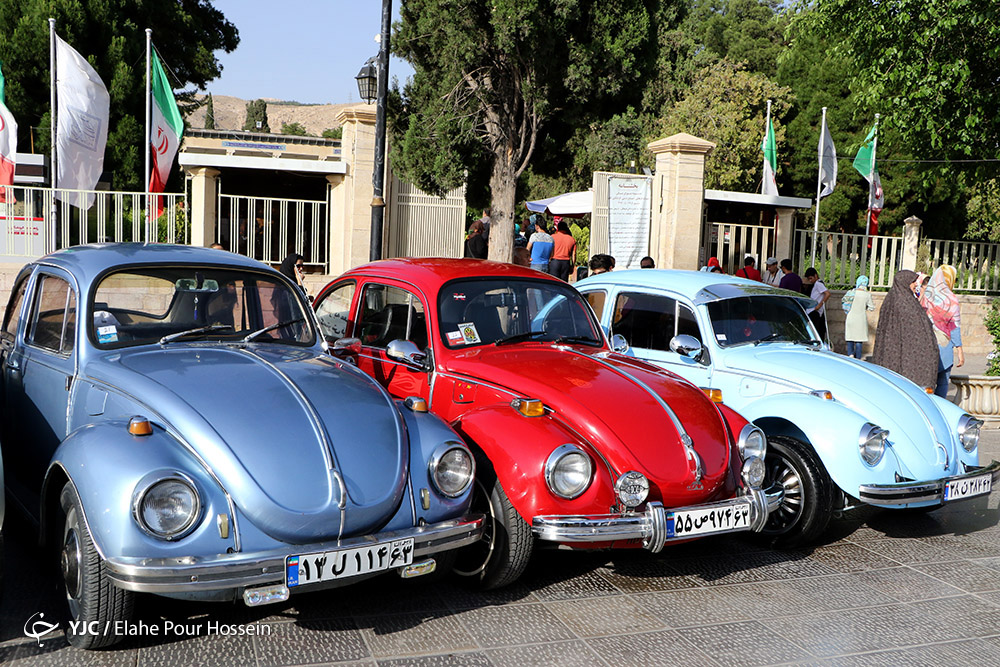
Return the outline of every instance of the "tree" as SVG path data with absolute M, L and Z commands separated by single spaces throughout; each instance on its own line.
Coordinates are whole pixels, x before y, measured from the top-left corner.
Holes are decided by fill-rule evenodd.
M 324 129 L 321 135 L 324 138 L 338 140 L 342 139 L 343 131 L 343 126 L 337 127 Z
M 177 77 L 176 86 L 202 89 L 221 72 L 215 51 L 233 52 L 239 42 L 238 31 L 208 0 L 136 3 L 132 0 L 3 0 L 0 4 L 0 59 L 5 65 L 7 105 L 18 121 L 21 146 L 31 145 L 29 134 L 34 128 L 34 146 L 42 152 L 50 149 L 49 70 L 49 16 L 56 19 L 56 33 L 89 60 L 104 81 L 112 101 L 104 169 L 112 174 L 112 186 L 119 189 L 142 189 L 143 185 L 144 79 L 145 27 L 153 27 L 153 41 L 165 65 Z M 189 107 L 193 98 L 193 89 L 178 93 L 179 104 Z
M 214 108 L 213 97 L 209 93 L 206 105 L 205 129 L 216 129 L 215 123 Z
M 246 104 L 246 118 L 243 126 L 243 130 L 254 132 L 267 133 L 271 132 L 268 122 L 267 109 L 267 105 L 266 101 L 262 99 L 251 101 Z
M 290 123 L 282 123 L 282 125 L 280 133 L 284 135 L 306 136 L 310 136 L 305 127 L 299 122 L 292 122 Z
M 495 0 L 489 4 L 472 0 L 410 0 L 402 2 L 401 19 L 393 44 L 398 54 L 412 64 L 416 73 L 404 92 L 404 113 L 394 118 L 394 163 L 404 175 L 425 190 L 440 193 L 459 183 L 478 155 L 489 161 L 493 226 L 490 236 L 490 258 L 509 262 L 513 246 L 513 220 L 517 181 L 531 162 L 544 126 L 559 111 L 604 103 L 639 85 L 654 59 L 656 9 L 663 3 L 656 0 L 623 0 L 612 5 L 596 0 Z

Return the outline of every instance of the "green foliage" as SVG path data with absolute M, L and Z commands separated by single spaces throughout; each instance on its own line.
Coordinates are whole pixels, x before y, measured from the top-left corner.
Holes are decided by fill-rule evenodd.
M 992 340 L 992 350 L 989 354 L 986 375 L 996 376 L 1000 374 L 1000 298 L 996 298 L 992 300 L 991 305 L 984 320 L 984 325 Z
M 342 139 L 343 133 L 343 126 L 332 128 L 328 128 L 323 130 L 321 135 L 323 138 L 339 140 Z
M 252 132 L 267 133 L 271 132 L 268 122 L 267 109 L 267 102 L 261 98 L 257 100 L 251 101 L 246 104 L 246 118 L 243 126 L 243 130 Z
M 188 236 L 188 223 L 183 200 L 177 202 L 174 222 L 175 226 L 174 238 L 176 243 L 184 244 Z M 165 207 L 163 213 L 157 218 L 157 241 L 161 243 L 168 242 L 169 223 L 168 212 Z
M 205 129 L 216 129 L 215 123 L 214 104 L 212 95 L 210 93 L 206 104 Z
M 284 135 L 307 136 L 311 136 L 303 125 L 299 122 L 294 122 L 290 123 L 282 123 L 280 133 Z
M 135 2 L 131 0 L 3 0 L 0 4 L 0 60 L 5 65 L 7 105 L 19 124 L 19 146 L 30 146 L 33 129 L 35 151 L 49 150 L 49 16 L 56 19 L 56 33 L 92 63 L 111 94 L 111 111 L 105 169 L 113 174 L 112 188 L 135 191 L 143 187 L 142 151 L 145 103 L 141 92 L 144 88 L 145 27 L 154 26 L 153 41 L 163 62 L 180 81 L 172 80 L 173 86 L 202 88 L 221 73 L 215 51 L 233 52 L 239 42 L 238 31 L 208 0 L 190 0 L 183 2 Z M 190 103 L 193 89 L 176 94 L 183 110 Z
M 993 242 L 1000 242 L 1000 177 L 979 182 L 972 186 L 966 206 L 966 212 L 969 224 L 966 233 L 966 238 L 974 240 L 987 240 Z
M 575 221 L 569 224 L 570 231 L 576 242 L 576 248 L 575 265 L 578 266 L 587 264 L 589 257 L 590 227 L 578 225 Z

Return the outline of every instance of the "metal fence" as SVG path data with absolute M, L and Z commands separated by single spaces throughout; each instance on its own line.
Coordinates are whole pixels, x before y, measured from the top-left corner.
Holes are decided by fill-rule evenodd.
M 1000 266 L 997 261 L 1000 256 L 1000 244 L 992 243 L 929 239 L 924 239 L 922 243 L 927 250 L 929 262 L 928 266 L 918 265 L 920 269 L 929 272 L 943 264 L 950 264 L 956 268 L 957 274 L 954 289 L 956 291 L 987 294 L 1000 292 Z
M 794 254 L 795 264 L 800 276 L 807 267 L 815 267 L 821 280 L 830 288 L 853 288 L 858 275 L 868 275 L 871 288 L 890 288 L 895 273 L 900 269 L 902 260 L 903 236 L 866 236 L 862 234 L 849 234 L 799 229 L 796 233 Z M 816 256 L 812 257 L 813 239 L 816 235 Z M 869 241 L 866 247 L 865 238 Z
M 762 270 L 766 259 L 771 256 L 775 242 L 775 228 L 771 226 L 751 225 L 727 223 L 711 223 L 710 256 L 717 257 L 725 273 L 732 274 L 743 268 L 746 255 L 752 255 L 756 263 L 756 267 Z
M 219 194 L 219 200 L 216 237 L 225 249 L 271 264 L 280 264 L 291 251 L 303 255 L 305 265 L 316 266 L 324 272 L 328 269 L 328 201 Z
M 390 182 L 390 190 L 387 199 L 389 203 L 386 213 L 386 230 L 385 257 L 463 257 L 464 245 L 466 206 L 465 201 L 466 188 L 465 184 L 450 191 L 443 197 L 433 196 L 422 191 L 414 185 L 393 176 Z
M 0 231 L 3 235 L 0 245 L 0 255 L 13 258 L 34 258 L 62 248 L 91 243 L 112 242 L 156 242 L 188 244 L 190 240 L 185 194 L 167 193 L 156 195 L 139 192 L 57 189 L 29 186 L 0 186 L 5 203 L 0 203 Z M 91 198 L 92 202 L 88 208 L 79 208 L 73 204 L 78 202 L 85 206 Z M 160 207 L 163 211 L 158 215 L 151 213 Z

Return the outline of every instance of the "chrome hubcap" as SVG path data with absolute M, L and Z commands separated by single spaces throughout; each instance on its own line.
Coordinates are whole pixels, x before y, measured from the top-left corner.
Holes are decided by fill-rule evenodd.
M 67 525 L 64 542 L 60 556 L 61 570 L 66 589 L 67 598 L 69 602 L 72 618 L 78 618 L 78 600 L 82 586 L 82 558 L 75 523 L 71 520 L 75 517 L 75 513 L 72 509 L 70 514 L 67 518 Z
M 485 516 L 481 540 L 465 548 L 460 551 L 453 571 L 460 576 L 467 577 L 480 577 L 486 569 L 494 552 L 497 530 L 497 521 L 489 494 L 478 478 L 476 480 L 473 501 L 471 505 L 471 511 L 483 512 Z
M 769 487 L 774 484 L 780 484 L 784 490 L 784 497 L 781 504 L 777 510 L 771 514 L 764 532 L 777 533 L 783 532 L 793 525 L 803 511 L 803 489 L 799 473 L 788 460 L 781 456 L 776 454 L 768 457 L 766 462 L 767 473 L 765 486 Z

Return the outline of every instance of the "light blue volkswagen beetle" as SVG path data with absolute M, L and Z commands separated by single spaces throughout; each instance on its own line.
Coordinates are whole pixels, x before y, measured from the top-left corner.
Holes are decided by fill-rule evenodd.
M 475 462 L 460 438 L 419 400 L 395 402 L 377 382 L 327 352 L 312 311 L 295 285 L 262 263 L 222 251 L 177 246 L 128 244 L 78 247 L 55 253 L 26 266 L 16 279 L 0 333 L 4 413 L 2 439 L 9 491 L 58 551 L 69 609 L 68 640 L 77 647 L 94 648 L 113 644 L 131 612 L 135 591 L 194 600 L 241 600 L 252 606 L 287 599 L 289 593 L 337 586 L 392 569 L 407 577 L 432 572 L 438 559 L 480 538 L 482 516 L 467 514 Z
M 822 343 L 804 311 L 814 302 L 801 295 L 732 276 L 699 272 L 648 269 L 603 273 L 576 284 L 614 337 L 613 345 L 674 372 L 704 388 L 764 430 L 768 438 L 766 486 L 777 483 L 784 487 L 784 501 L 764 530 L 777 545 L 791 546 L 812 541 L 823 532 L 832 514 L 862 502 L 882 507 L 934 509 L 940 505 L 986 495 L 1000 475 L 1000 462 L 980 467 L 978 445 L 981 422 L 888 369 L 834 353 Z

